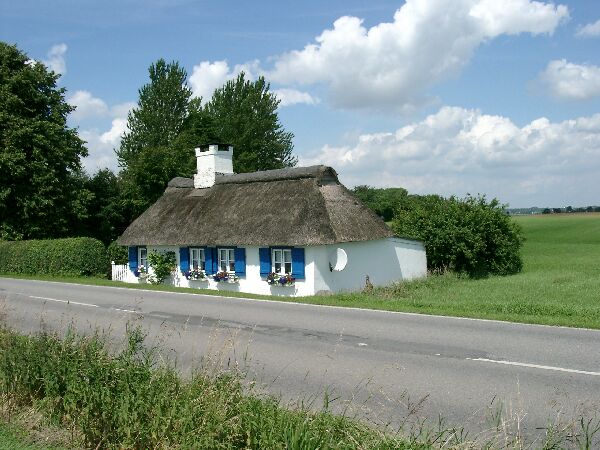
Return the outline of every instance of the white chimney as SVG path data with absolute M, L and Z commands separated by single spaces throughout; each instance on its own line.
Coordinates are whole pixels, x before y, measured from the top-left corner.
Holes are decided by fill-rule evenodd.
M 194 188 L 207 188 L 215 185 L 216 174 L 233 174 L 232 155 L 233 157 L 233 146 L 220 144 L 211 144 L 194 149 L 197 160 L 197 174 L 194 175 Z

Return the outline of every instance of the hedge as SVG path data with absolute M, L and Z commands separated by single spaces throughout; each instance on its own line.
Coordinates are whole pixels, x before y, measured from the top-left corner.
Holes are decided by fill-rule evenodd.
M 106 276 L 109 264 L 106 248 L 102 242 L 93 238 L 81 237 L 83 238 L 73 238 L 49 240 L 9 241 L 0 241 L 0 273 L 9 274 L 82 276 Z
M 520 253 L 523 237 L 521 229 L 505 212 L 504 206 L 495 199 L 488 202 L 484 196 L 466 196 L 463 200 L 455 197 L 445 198 L 436 195 L 410 196 L 397 211 L 392 227 L 397 235 L 415 238 L 423 241 L 426 249 L 428 268 L 432 270 L 449 269 L 475 278 L 493 275 L 507 275 L 519 272 L 523 265 Z

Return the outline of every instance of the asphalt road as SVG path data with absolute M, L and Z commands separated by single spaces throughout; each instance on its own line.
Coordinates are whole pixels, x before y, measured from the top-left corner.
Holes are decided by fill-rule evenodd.
M 321 407 L 326 392 L 334 410 L 360 416 L 380 424 L 415 423 L 425 417 L 433 427 L 441 415 L 448 425 L 466 425 L 472 434 L 491 426 L 498 411 L 502 410 L 507 426 L 534 433 L 556 419 L 600 413 L 600 331 L 353 309 L 245 299 L 240 299 L 0 278 L 0 312 L 11 327 L 30 332 L 45 329 L 64 330 L 73 323 L 83 332 L 99 328 L 111 330 L 115 338 L 122 336 L 127 323 L 140 323 L 149 333 L 149 344 L 159 343 L 165 350 L 165 355 L 177 359 L 178 367 L 185 371 L 201 363 L 240 367 L 263 388 L 292 403 L 301 402 Z

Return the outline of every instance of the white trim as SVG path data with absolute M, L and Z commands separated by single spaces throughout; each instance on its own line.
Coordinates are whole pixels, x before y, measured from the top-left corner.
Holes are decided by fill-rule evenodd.
M 235 273 L 235 248 L 231 247 L 217 247 L 217 251 L 218 269 L 219 272 Z M 226 257 L 222 260 L 221 252 L 226 252 Z M 226 271 L 222 269 L 222 262 L 225 262 Z
M 196 251 L 198 254 L 197 261 L 198 259 L 198 269 L 205 272 L 206 268 L 206 260 L 205 249 L 201 247 L 189 247 L 189 271 L 194 270 L 194 259 L 193 255 Z
M 292 273 L 292 248 L 287 248 L 282 247 L 278 248 L 271 248 L 271 271 L 279 275 L 284 275 Z M 280 253 L 281 259 L 279 262 L 280 266 L 280 270 L 278 272 L 275 267 L 276 261 L 276 253 Z M 286 271 L 286 264 L 289 264 L 289 271 Z M 285 259 L 289 254 L 289 261 Z
M 144 266 L 147 270 L 148 268 L 148 254 L 147 247 L 143 246 L 139 246 L 137 247 L 138 255 L 138 267 Z M 145 258 L 142 258 L 142 250 L 145 252 Z M 145 264 L 142 264 L 142 259 L 145 261 Z

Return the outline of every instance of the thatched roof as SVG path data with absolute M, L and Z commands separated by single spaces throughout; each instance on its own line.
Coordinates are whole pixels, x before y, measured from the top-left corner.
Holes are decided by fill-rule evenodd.
M 200 246 L 233 245 L 273 246 L 278 245 L 304 246 L 379 239 L 394 236 L 386 224 L 340 183 L 334 170 L 325 166 L 311 166 L 249 173 L 218 176 L 214 186 L 203 189 L 194 189 L 192 179 L 176 178 L 170 181 L 164 194 L 126 229 L 118 241 L 122 245 L 196 245 Z

